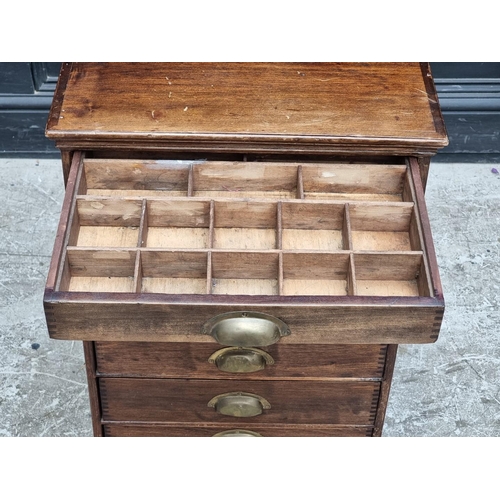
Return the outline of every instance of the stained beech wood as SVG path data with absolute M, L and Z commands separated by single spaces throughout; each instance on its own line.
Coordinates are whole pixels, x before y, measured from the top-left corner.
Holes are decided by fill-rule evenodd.
M 283 256 L 283 295 L 347 295 L 347 278 L 349 262 L 349 253 L 316 253 L 312 254 L 308 253 L 285 253 Z
M 310 193 L 368 194 L 391 195 L 400 195 L 406 169 L 404 165 L 379 165 L 375 166 L 367 164 L 361 164 L 317 165 L 303 164 L 302 169 L 305 197 Z
M 354 259 L 354 255 L 351 253 L 349 256 L 349 265 L 347 275 L 347 294 L 353 296 L 358 295 L 356 275 Z
M 162 251 L 151 250 L 147 251 L 141 251 L 142 267 L 144 277 L 157 278 L 194 278 L 196 279 L 205 278 L 206 274 L 206 259 L 205 254 L 200 252 L 176 251 Z
M 208 436 L 234 428 L 246 428 L 266 436 L 380 436 L 387 404 L 398 343 L 434 343 L 443 319 L 444 302 L 423 194 L 431 156 L 448 141 L 428 64 L 408 63 L 202 63 L 64 63 L 47 124 L 47 135 L 58 142 L 67 189 L 43 302 L 52 338 L 84 340 L 94 435 L 119 436 Z M 236 311 L 263 312 L 285 320 L 292 333 L 266 349 L 276 361 L 262 371 L 238 376 L 221 372 L 206 360 L 220 346 L 201 331 L 203 323 L 217 314 Z M 271 408 L 255 419 L 236 419 L 215 414 L 206 404 L 215 394 L 232 390 L 255 392 L 271 401 Z
M 136 293 L 140 293 L 142 289 L 143 284 L 142 280 L 143 280 L 142 266 L 141 257 L 139 251 L 138 253 L 137 251 L 136 256 L 134 271 L 134 278 L 133 291 Z
M 418 279 L 425 279 L 425 276 L 420 277 L 420 272 L 422 261 L 422 254 L 419 252 L 411 252 L 398 254 L 389 252 L 380 254 L 376 253 L 362 253 L 354 255 L 354 260 L 356 272 L 357 291 L 358 295 L 373 296 L 419 296 L 420 289 L 418 283 Z
M 70 214 L 72 210 L 72 201 L 78 188 L 77 179 L 80 171 L 78 168 L 74 168 L 71 176 L 68 180 L 62 209 L 58 226 L 52 255 L 45 288 L 53 290 L 56 286 L 58 275 L 62 272 L 61 267 L 64 267 L 65 246 L 68 244 L 67 239 L 69 237 L 70 229 L 67 224 L 71 222 Z M 75 158 L 74 165 L 79 165 L 81 154 L 77 153 Z
M 275 252 L 251 252 L 235 251 L 231 252 L 223 251 L 218 252 L 212 252 L 212 263 L 213 267 L 212 271 L 214 279 L 277 279 L 278 263 L 278 254 Z
M 241 425 L 246 422 L 271 423 L 365 425 L 373 425 L 375 417 L 372 405 L 378 401 L 380 386 L 379 382 L 359 382 L 317 381 L 313 384 L 304 380 L 284 381 L 163 379 L 111 378 L 101 378 L 99 382 L 102 408 L 102 418 L 106 421 L 126 421 L 199 423 L 203 422 L 224 423 L 232 425 Z M 214 396 L 230 392 L 242 392 L 254 394 L 264 398 L 271 403 L 271 408 L 256 417 L 246 418 L 239 418 L 221 415 L 207 405 Z
M 129 227 L 125 226 L 121 227 L 111 226 L 85 226 L 81 225 L 78 231 L 78 239 L 76 243 L 77 246 L 86 247 L 113 247 L 136 248 L 139 234 L 138 230 L 140 227 Z
M 91 415 L 94 437 L 104 437 L 103 428 L 101 424 L 101 413 L 100 396 L 98 386 L 98 382 L 96 374 L 96 360 L 94 346 L 94 342 L 83 342 L 83 347 L 85 358 L 85 362 L 88 386 Z
M 72 276 L 86 277 L 90 276 L 95 277 L 126 277 L 133 276 L 135 263 L 136 254 L 136 250 L 106 249 L 95 248 L 89 249 L 83 249 L 72 247 L 68 247 L 68 257 Z
M 136 295 L 123 293 L 115 302 L 105 298 L 101 294 L 60 292 L 47 296 L 47 304 L 52 304 L 49 331 L 52 338 L 76 340 L 178 342 L 211 342 L 212 338 L 200 333 L 204 323 L 216 315 L 236 311 L 253 311 L 273 315 L 284 321 L 292 331 L 290 336 L 282 338 L 279 342 L 298 344 L 310 344 L 409 343 L 435 343 L 436 318 L 442 319 L 443 306 L 439 299 L 427 297 L 388 297 L 334 296 L 325 298 L 280 296 L 267 296 L 264 303 L 258 296 L 194 295 L 178 295 L 175 301 L 154 301 L 158 295 L 143 294 L 142 301 L 138 303 Z
M 82 168 L 82 163 L 84 155 L 79 153 L 74 155 L 73 169 L 75 170 L 75 174 L 71 176 L 70 181 L 69 190 L 67 190 L 63 204 L 62 212 L 67 218 L 64 222 L 61 220 L 59 225 L 63 225 L 64 231 L 56 236 L 56 241 L 54 249 L 54 254 L 60 250 L 62 251 L 56 256 L 59 263 L 59 268 L 56 274 L 55 289 L 66 289 L 69 283 L 71 277 L 69 261 L 66 247 L 76 245 L 79 237 L 80 224 L 77 210 L 76 209 L 76 200 L 77 196 L 86 190 L 86 183 L 85 174 Z M 51 275 L 49 270 L 49 284 Z M 70 192 L 70 198 L 67 197 Z
M 310 204 L 282 203 L 283 249 L 337 250 L 341 250 L 345 248 L 344 240 L 342 232 L 344 220 L 344 215 L 345 207 L 343 203 L 326 203 Z
M 179 194 L 187 194 L 190 162 L 181 162 L 165 160 L 124 160 L 120 161 L 112 160 L 86 158 L 84 162 L 84 168 L 87 180 L 87 188 L 93 190 L 93 194 L 100 189 L 109 190 L 145 190 L 164 191 L 174 195 Z
M 148 227 L 166 227 L 189 228 L 209 228 L 210 201 L 201 201 L 189 199 L 161 200 L 152 199 L 148 201 Z M 152 195 L 157 195 L 155 190 Z
M 82 63 L 64 64 L 47 127 L 47 136 L 56 140 L 59 147 L 76 149 L 93 148 L 179 149 L 261 151 L 350 151 L 354 149 L 391 154 L 433 153 L 447 144 L 446 136 L 428 64 L 407 63 Z
M 112 423 L 103 425 L 104 435 L 110 437 L 211 437 L 220 432 L 241 428 L 258 433 L 263 437 L 364 437 L 372 435 L 372 427 L 368 426 L 304 425 L 269 425 L 265 426 L 246 422 L 244 426 L 237 425 L 233 426 L 222 424 L 198 424 L 188 425 L 180 423 L 151 425 L 151 424 Z
M 276 235 L 276 229 L 242 228 L 238 227 L 236 228 L 215 228 L 213 248 L 226 249 L 264 250 L 277 248 Z
M 149 224 L 148 211 L 148 201 L 145 199 L 142 200 L 141 214 L 141 218 L 140 222 L 137 246 L 140 247 L 144 247 L 148 237 Z
M 298 165 L 297 172 L 297 196 L 295 196 L 299 199 L 304 199 L 304 189 L 303 178 L 302 165 Z
M 220 371 L 214 364 L 208 362 L 209 357 L 223 347 L 215 343 L 188 343 L 106 342 L 95 342 L 98 375 L 103 376 L 123 377 L 217 379 L 261 379 L 272 380 L 278 378 L 282 380 L 347 378 L 381 380 L 383 375 L 386 346 L 369 344 L 359 345 L 299 345 L 279 343 L 262 348 L 272 356 L 274 364 L 266 366 L 262 371 L 244 374 L 232 374 Z
M 413 247 L 410 235 L 410 223 L 414 208 L 413 203 L 401 204 L 392 204 L 388 203 L 378 205 L 357 203 L 359 204 L 351 204 L 349 209 L 353 250 L 370 251 L 402 251 L 419 250 L 418 241 Z
M 436 256 L 429 219 L 425 202 L 423 188 L 419 174 L 418 163 L 415 158 L 409 158 L 410 168 L 410 172 L 415 193 L 415 200 L 418 211 L 420 223 L 420 230 L 422 235 L 425 254 L 427 255 L 428 268 L 427 272 L 429 273 L 428 282 L 432 284 L 433 295 L 443 300 L 443 295 L 442 288 Z
M 133 276 L 125 277 L 84 277 L 75 276 L 71 277 L 67 286 L 68 291 L 73 292 L 94 292 L 98 289 L 100 293 L 132 293 L 137 290 L 137 286 L 134 285 L 135 281 Z
M 209 232 L 208 228 L 192 228 L 170 227 L 148 227 L 147 247 L 158 249 L 203 249 L 208 247 L 209 237 Z
M 112 249 L 108 250 L 94 249 L 88 250 L 72 248 L 68 248 L 67 258 L 68 262 L 67 281 L 61 283 L 61 289 L 66 289 L 71 292 L 90 292 L 98 290 L 102 292 L 135 292 L 134 281 L 136 262 L 136 252 Z
M 77 198 L 77 210 L 79 218 L 79 222 L 81 226 L 123 226 L 127 227 L 140 225 L 142 209 L 142 200 L 113 199 L 109 199 L 82 197 Z
M 222 198 L 238 198 L 246 200 L 250 198 L 289 199 L 301 203 L 301 193 L 305 188 L 309 201 L 324 199 L 330 201 L 351 199 L 358 201 L 412 201 L 408 186 L 407 167 L 402 159 L 400 164 L 368 163 L 346 163 L 333 160 L 319 164 L 304 162 L 252 161 L 240 162 L 196 160 L 194 154 L 192 159 L 182 161 L 180 165 L 172 160 L 140 160 L 86 159 L 84 163 L 84 175 L 89 179 L 82 192 L 89 196 L 122 197 L 173 197 Z M 299 178 L 305 183 L 303 190 L 297 183 Z M 186 186 L 196 186 L 189 194 Z M 100 178 L 100 169 L 104 169 L 106 173 Z M 189 172 L 193 172 L 193 180 L 189 181 Z
M 375 426 L 373 432 L 373 437 L 381 437 L 389 398 L 389 396 L 397 355 L 398 345 L 389 345 L 387 347 L 384 372 L 381 387 L 379 399 L 377 403 L 377 410 L 375 422 Z
M 193 172 L 195 191 L 195 196 L 216 197 L 236 196 L 245 198 L 254 196 L 269 196 L 274 194 L 279 197 L 296 197 L 297 183 L 297 164 L 275 162 L 271 163 L 249 162 L 215 162 L 200 162 L 195 165 Z

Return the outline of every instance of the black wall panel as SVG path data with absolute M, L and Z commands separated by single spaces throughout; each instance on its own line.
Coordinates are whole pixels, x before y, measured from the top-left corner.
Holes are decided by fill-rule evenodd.
M 454 161 L 459 162 L 478 161 L 485 162 L 489 161 L 496 162 L 500 161 L 500 63 L 493 62 L 483 63 L 431 63 L 432 70 L 450 142 L 449 146 L 440 151 L 436 157 L 436 161 Z
M 0 157 L 59 157 L 59 153 L 52 142 L 45 137 L 45 127 L 60 68 L 61 63 L 27 62 L 18 63 L 0 63 Z

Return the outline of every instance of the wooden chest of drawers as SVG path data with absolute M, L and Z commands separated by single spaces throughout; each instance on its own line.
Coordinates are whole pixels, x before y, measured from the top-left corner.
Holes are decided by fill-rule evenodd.
M 202 436 L 221 435 L 302 436 L 369 436 L 381 434 L 398 344 L 435 342 L 445 309 L 423 193 L 430 155 L 447 141 L 427 65 L 285 64 L 154 64 L 66 64 L 63 68 L 46 132 L 61 148 L 67 188 L 44 300 L 50 337 L 84 341 L 95 435 L 114 436 Z

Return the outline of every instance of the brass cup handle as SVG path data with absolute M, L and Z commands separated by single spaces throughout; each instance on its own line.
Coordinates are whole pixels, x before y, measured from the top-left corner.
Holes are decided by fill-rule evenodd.
M 224 415 L 241 418 L 244 417 L 251 417 L 261 415 L 264 409 L 270 409 L 271 407 L 270 403 L 265 399 L 260 396 L 254 394 L 241 392 L 234 392 L 217 395 L 209 401 L 208 406 L 214 408 L 216 412 Z
M 209 357 L 208 361 L 216 366 L 221 371 L 229 373 L 251 373 L 265 369 L 266 366 L 274 364 L 274 359 L 266 352 L 260 349 L 252 348 L 228 347 L 215 352 Z
M 243 429 L 231 429 L 233 430 L 222 431 L 212 436 L 215 437 L 262 437 L 262 435 L 256 432 L 251 431 Z
M 268 314 L 240 311 L 236 312 L 226 313 L 213 317 L 204 324 L 202 328 L 202 333 L 210 335 L 219 343 L 223 345 L 241 347 L 256 347 L 267 346 L 276 343 L 282 336 L 289 335 L 290 331 L 288 327 L 284 322 L 277 318 Z

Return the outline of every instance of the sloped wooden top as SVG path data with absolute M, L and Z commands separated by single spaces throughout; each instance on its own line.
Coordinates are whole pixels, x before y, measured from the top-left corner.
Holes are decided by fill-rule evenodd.
M 414 63 L 64 63 L 46 130 L 48 137 L 56 140 L 59 147 L 157 147 L 178 150 L 195 147 L 200 150 L 295 151 L 315 152 L 358 151 L 408 154 L 415 153 L 433 153 L 448 142 L 428 64 Z

